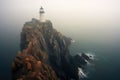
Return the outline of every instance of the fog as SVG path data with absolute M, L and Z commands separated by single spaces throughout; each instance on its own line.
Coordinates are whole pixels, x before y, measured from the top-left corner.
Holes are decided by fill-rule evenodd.
M 120 35 L 119 37 L 120 31 L 120 4 L 119 6 L 120 1 L 118 0 L 1 0 L 0 3 L 1 7 L 0 8 L 0 30 L 1 36 L 3 33 L 7 34 L 11 34 L 19 33 L 21 30 L 24 23 L 24 22 L 29 21 L 32 19 L 30 18 L 35 18 L 39 19 L 39 10 L 40 6 L 43 6 L 45 10 L 46 14 L 45 14 L 47 19 L 51 20 L 53 24 L 56 29 L 64 34 L 69 36 L 75 39 L 83 41 L 86 41 L 98 43 L 104 43 L 108 44 L 112 43 L 116 43 L 120 41 Z M 20 36 L 17 34 L 16 34 L 16 36 Z
M 71 52 L 74 54 L 81 52 L 87 51 L 94 52 L 98 56 L 100 60 L 96 62 L 96 72 L 92 77 L 92 78 L 88 80 L 120 80 L 119 77 L 120 71 L 119 69 L 120 65 L 118 65 L 119 61 L 119 56 L 120 48 L 119 50 L 120 39 L 120 35 L 119 37 L 120 31 L 120 0 L 0 0 L 0 60 L 0 79 L 2 76 L 4 80 L 10 80 L 11 78 L 11 64 L 13 60 L 16 55 L 17 51 L 19 51 L 20 37 L 20 33 L 25 22 L 29 21 L 33 18 L 35 18 L 39 19 L 39 9 L 42 5 L 45 10 L 45 14 L 47 19 L 51 20 L 55 29 L 56 29 L 63 34 L 75 40 L 75 43 L 70 47 Z M 101 77 L 101 76 L 105 76 L 106 77 Z M 114 75 L 114 77 L 112 76 L 110 75 Z

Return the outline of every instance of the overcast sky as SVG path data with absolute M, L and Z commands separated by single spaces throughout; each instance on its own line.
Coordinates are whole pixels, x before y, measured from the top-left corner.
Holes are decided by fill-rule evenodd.
M 0 21 L 0 25 L 1 31 L 6 31 L 4 30 L 9 29 L 8 31 L 10 30 L 10 26 L 12 30 L 21 30 L 23 23 L 30 20 L 34 17 L 39 19 L 39 9 L 41 5 L 44 7 L 46 14 L 46 18 L 52 21 L 54 26 L 54 27 L 67 34 L 67 33 L 72 35 L 74 36 L 78 36 L 78 35 L 82 38 L 86 39 L 91 38 L 91 41 L 94 37 L 96 41 L 108 41 L 112 42 L 119 41 L 120 39 L 120 35 L 119 37 L 120 31 L 120 0 L 0 0 Z

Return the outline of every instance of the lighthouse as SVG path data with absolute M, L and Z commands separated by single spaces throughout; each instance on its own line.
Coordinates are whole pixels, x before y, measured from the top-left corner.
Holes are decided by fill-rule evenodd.
M 40 22 L 45 22 L 46 21 L 45 16 L 45 12 L 42 6 L 41 6 L 40 10 L 39 14 L 40 12 Z

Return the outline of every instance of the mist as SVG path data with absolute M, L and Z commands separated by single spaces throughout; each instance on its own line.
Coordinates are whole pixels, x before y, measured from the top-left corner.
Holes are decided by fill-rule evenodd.
M 97 67 L 98 73 L 96 72 L 91 79 L 92 80 L 96 80 L 95 75 L 97 78 L 97 80 L 106 80 L 110 79 L 112 80 L 113 76 L 112 78 L 109 76 L 115 74 L 113 75 L 117 78 L 116 79 L 119 77 L 117 72 L 114 71 L 118 71 L 120 65 L 117 64 L 119 57 L 118 57 L 120 50 L 118 46 L 119 46 L 120 40 L 120 35 L 119 37 L 120 31 L 120 0 L 0 0 L 0 6 L 1 4 L 0 11 L 0 49 L 1 53 L 0 56 L 1 60 L 0 69 L 0 79 L 2 75 L 2 77 L 7 78 L 7 76 L 10 80 L 11 68 L 11 64 L 14 57 L 19 49 L 20 39 L 20 33 L 25 22 L 29 21 L 33 18 L 35 18 L 39 19 L 39 10 L 42 5 L 45 11 L 45 17 L 52 22 L 55 29 L 56 29 L 60 32 L 68 37 L 71 37 L 75 42 L 70 48 L 72 53 L 76 54 L 82 51 L 93 51 L 101 60 L 101 62 L 95 62 L 97 63 Z M 110 61 L 114 63 L 114 65 L 118 65 L 117 67 L 115 66 L 111 66 L 111 65 Z M 98 75 L 108 75 L 104 78 Z
M 98 43 L 109 43 L 107 44 L 119 42 L 120 38 L 119 36 L 120 32 L 119 33 L 120 27 L 120 9 L 119 0 L 1 0 L 0 3 L 1 4 L 0 11 L 1 9 L 0 18 L 1 16 L 0 23 L 0 33 L 1 31 L 12 32 L 16 32 L 20 31 L 24 23 L 24 22 L 29 21 L 32 19 L 30 18 L 35 18 L 39 19 L 39 10 L 40 6 L 43 6 L 45 10 L 46 14 L 46 18 L 52 21 L 54 28 L 58 29 L 61 32 L 74 38 L 78 38 L 78 36 L 81 41 L 83 40 L 84 42 L 85 40 Z

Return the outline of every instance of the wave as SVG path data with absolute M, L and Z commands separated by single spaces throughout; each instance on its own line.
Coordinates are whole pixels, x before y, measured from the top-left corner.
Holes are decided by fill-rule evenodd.
M 91 60 L 95 60 L 95 55 L 94 55 L 91 53 L 85 53 Z
M 71 39 L 71 43 L 75 43 L 75 40 Z
M 79 78 L 87 78 L 87 76 L 82 69 L 83 68 L 78 67 L 78 74 Z
M 89 66 L 93 63 L 91 62 L 95 60 L 95 55 L 92 53 L 79 53 L 79 56 L 83 57 L 87 65 L 87 67 L 91 67 Z M 87 78 L 88 77 L 88 73 L 87 73 L 80 67 L 78 67 L 78 74 L 79 78 Z M 89 72 L 88 70 L 87 72 Z

